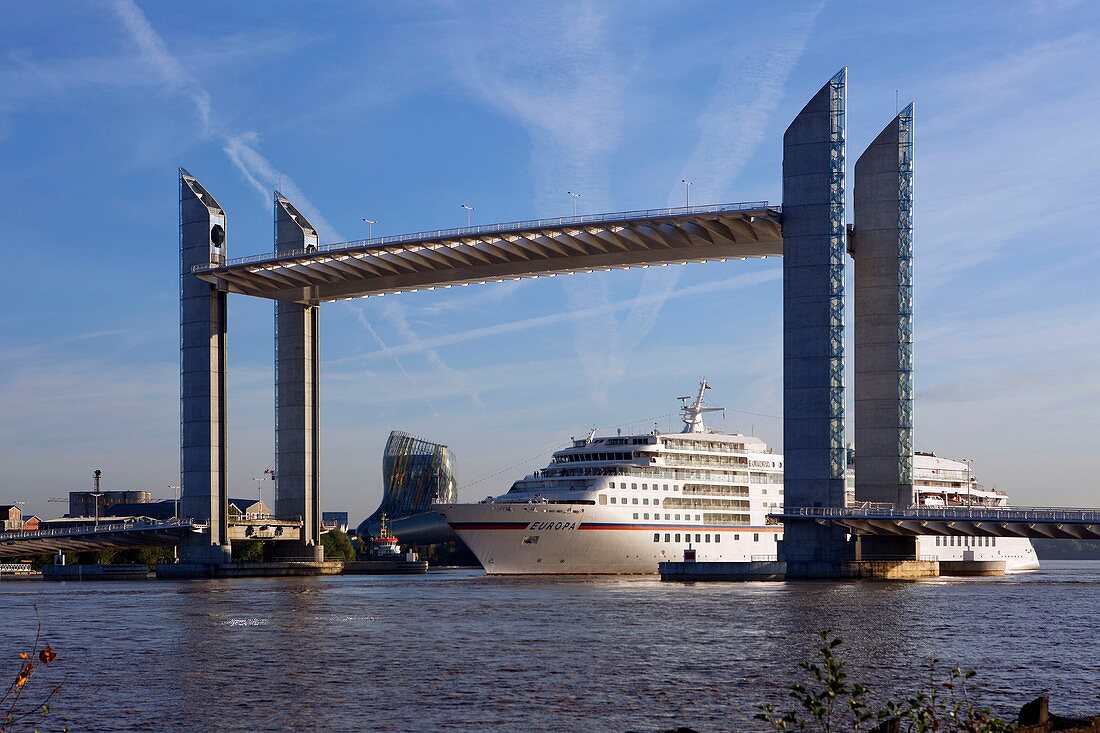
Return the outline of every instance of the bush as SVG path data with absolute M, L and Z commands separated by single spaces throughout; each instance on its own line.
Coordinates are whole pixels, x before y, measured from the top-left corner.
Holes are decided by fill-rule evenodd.
M 807 682 L 791 685 L 789 696 L 798 703 L 794 709 L 779 714 L 771 703 L 763 705 L 756 719 L 769 723 L 774 731 L 788 731 L 810 729 L 828 733 L 843 731 L 889 730 L 899 733 L 924 733 L 934 731 L 949 733 L 997 733 L 1014 730 L 1014 725 L 991 715 L 990 709 L 974 706 L 966 683 L 975 676 L 974 671 L 954 667 L 944 677 L 935 659 L 928 660 L 928 677 L 925 688 L 909 696 L 904 702 L 890 701 L 877 710 L 872 709 L 867 699 L 869 691 L 864 685 L 848 682 L 845 666 L 832 652 L 843 642 L 828 629 L 819 632 L 821 663 L 801 662 L 799 667 L 809 674 Z

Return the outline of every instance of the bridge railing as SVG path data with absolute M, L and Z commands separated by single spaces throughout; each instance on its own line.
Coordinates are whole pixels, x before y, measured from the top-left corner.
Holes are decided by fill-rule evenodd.
M 663 208 L 567 217 L 545 218 L 457 228 L 441 229 L 320 245 L 314 248 L 291 250 L 278 253 L 266 253 L 231 259 L 222 264 L 200 264 L 193 267 L 191 272 L 203 272 L 234 265 L 276 261 L 308 254 L 400 245 L 417 242 L 530 229 L 547 228 L 596 223 L 608 223 L 638 219 L 697 214 L 771 210 L 777 212 L 782 211 L 780 206 L 769 206 L 767 200 L 685 207 Z
M 877 505 L 849 507 L 793 507 L 775 513 L 781 515 L 815 517 L 854 517 L 878 519 L 957 519 L 999 521 L 1063 521 L 1100 523 L 1100 509 L 1088 508 L 1012 506 L 1008 507 L 969 506 L 959 507 L 932 507 L 918 506 L 905 508 Z
M 171 520 L 116 522 L 111 522 L 95 524 L 50 528 L 40 530 L 5 532 L 0 534 L 0 543 L 21 539 L 35 539 L 82 534 L 110 533 L 124 530 L 135 531 L 157 529 L 166 529 L 197 526 L 193 519 L 169 519 Z

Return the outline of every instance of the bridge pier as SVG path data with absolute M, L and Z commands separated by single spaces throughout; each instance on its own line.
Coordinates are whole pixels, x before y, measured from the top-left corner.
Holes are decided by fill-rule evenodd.
M 913 104 L 908 105 L 882 131 L 856 162 L 854 173 L 854 231 L 849 250 L 855 262 L 855 402 L 856 478 L 855 497 L 858 502 L 890 503 L 904 509 L 914 502 L 913 471 L 912 259 L 913 255 Z
M 846 68 L 827 81 L 785 131 L 783 163 L 783 204 L 784 486 L 786 505 L 840 507 L 844 506 L 846 461 L 844 423 L 844 319 L 845 209 L 844 198 Z M 814 562 L 845 559 L 850 551 L 843 532 L 831 526 L 800 522 L 784 528 L 783 554 L 787 562 Z
M 227 293 L 195 277 L 192 267 L 225 263 L 227 249 L 225 212 L 218 203 L 194 177 L 180 168 L 180 333 L 181 487 L 179 515 L 209 525 L 209 533 L 185 535 L 180 546 L 181 562 L 203 564 L 221 564 L 230 560 L 230 543 L 228 537 L 226 358 L 227 336 Z
M 279 558 L 323 560 L 323 548 L 320 542 L 320 519 L 318 473 L 319 409 L 319 306 L 286 300 L 276 300 L 275 305 L 276 442 L 275 515 L 282 518 L 301 517 L 304 523 L 300 541 L 278 543 L 276 553 Z M 319 235 L 305 217 L 277 191 L 275 197 L 275 253 L 316 249 Z M 311 300 L 313 295 L 306 290 L 301 293 L 301 300 Z

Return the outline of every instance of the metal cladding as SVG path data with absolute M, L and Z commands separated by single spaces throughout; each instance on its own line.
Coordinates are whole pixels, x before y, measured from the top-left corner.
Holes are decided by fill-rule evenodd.
M 303 522 L 302 542 L 293 547 L 281 546 L 279 551 L 287 556 L 300 557 L 315 555 L 321 560 L 318 457 L 319 425 L 319 311 L 317 307 L 279 299 L 275 304 L 275 365 L 276 433 L 275 514 L 280 517 L 301 517 Z M 318 241 L 317 232 L 303 215 L 276 191 L 275 198 L 275 254 L 291 251 L 316 249 Z
M 397 521 L 407 517 L 431 511 L 432 503 L 457 503 L 457 484 L 453 452 L 446 446 L 404 432 L 392 431 L 388 439 L 383 457 L 383 499 L 377 510 L 359 525 L 359 536 L 377 535 L 381 515 L 385 514 L 388 520 Z
M 841 71 L 822 87 L 791 124 L 784 136 L 783 182 L 784 294 L 784 419 L 785 501 L 796 506 L 843 506 L 846 465 L 844 435 L 844 273 L 845 239 L 844 200 L 846 70 Z
M 180 318 L 181 482 L 180 515 L 210 524 L 210 533 L 199 537 L 199 542 L 188 536 L 181 549 L 181 559 L 198 562 L 222 562 L 228 558 L 229 547 L 227 517 L 226 362 L 227 321 L 226 294 L 196 277 L 192 270 L 198 266 L 216 266 L 224 263 L 227 249 L 225 212 L 204 187 L 185 170 L 180 169 Z
M 855 261 L 855 381 L 856 497 L 857 501 L 888 502 L 905 508 L 913 503 L 913 351 L 912 328 L 913 191 L 913 104 L 909 105 L 888 124 L 855 163 L 855 224 L 851 252 Z
M 743 203 L 540 220 L 430 232 L 321 246 L 310 252 L 303 248 L 272 257 L 251 257 L 217 266 L 199 266 L 196 275 L 226 291 L 261 297 L 310 303 L 499 280 L 658 264 L 679 264 L 717 259 L 782 256 L 782 240 L 778 209 L 765 202 Z

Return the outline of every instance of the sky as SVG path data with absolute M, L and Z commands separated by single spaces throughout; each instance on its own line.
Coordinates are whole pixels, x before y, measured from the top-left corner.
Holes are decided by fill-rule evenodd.
M 682 205 L 686 177 L 694 204 L 765 200 L 781 204 L 782 132 L 808 99 L 840 68 L 848 66 L 848 168 L 899 108 L 915 100 L 915 436 L 918 449 L 973 461 L 975 476 L 1025 505 L 1100 505 L 1095 457 L 1100 440 L 1100 134 L 1100 4 L 1084 2 L 654 2 L 162 3 L 104 0 L 89 3 L 9 4 L 0 33 L 0 196 L 5 214 L 0 290 L 0 502 L 26 501 L 25 511 L 56 517 L 65 507 L 47 500 L 90 487 L 93 469 L 102 469 L 104 489 L 143 489 L 171 498 L 178 483 L 178 167 L 192 172 L 227 210 L 230 257 L 272 251 L 272 190 L 281 190 L 331 242 L 365 238 L 370 217 L 376 236 L 465 225 L 467 203 L 477 224 L 570 214 L 575 191 L 579 214 Z M 728 408 L 711 426 L 758 435 L 782 450 L 781 260 L 768 259 L 540 279 L 324 304 L 321 319 L 321 508 L 349 511 L 354 522 L 376 508 L 381 492 L 381 453 L 389 430 L 406 430 L 453 447 L 461 500 L 497 494 L 585 429 L 677 430 L 676 400 L 707 376 L 712 403 Z M 231 295 L 229 347 L 229 493 L 253 497 L 274 457 L 272 303 Z

